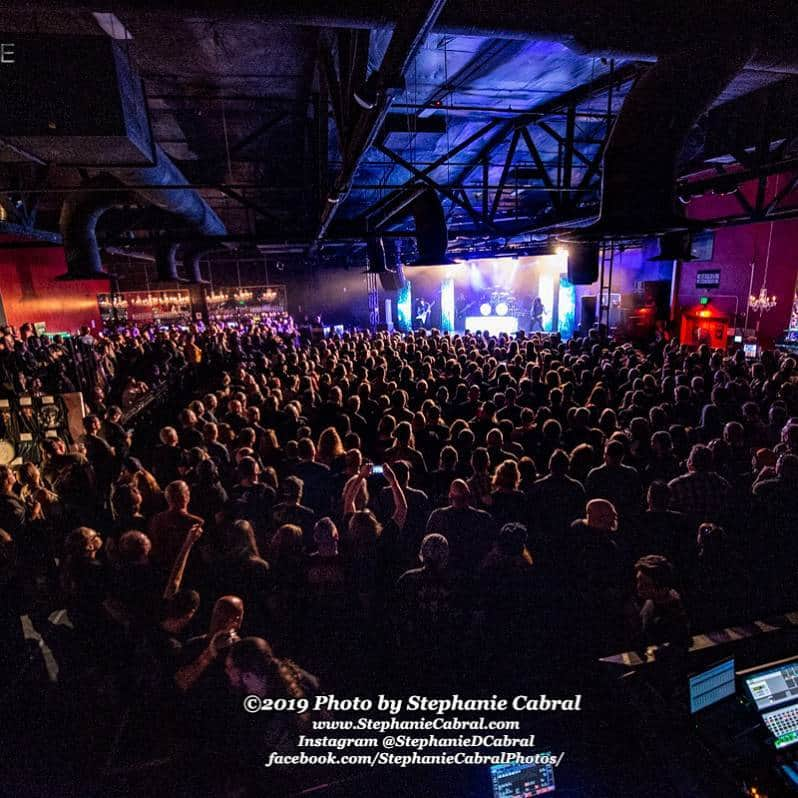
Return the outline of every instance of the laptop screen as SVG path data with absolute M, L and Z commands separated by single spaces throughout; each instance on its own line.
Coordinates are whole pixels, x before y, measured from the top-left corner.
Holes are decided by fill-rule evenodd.
M 729 658 L 700 673 L 693 675 L 689 679 L 690 712 L 693 714 L 735 694 L 735 662 L 733 658 Z

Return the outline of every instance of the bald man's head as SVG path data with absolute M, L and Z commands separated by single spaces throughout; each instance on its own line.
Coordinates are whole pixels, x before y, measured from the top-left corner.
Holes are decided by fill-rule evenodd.
M 212 614 L 209 633 L 211 637 L 218 632 L 232 629 L 239 630 L 243 621 L 244 609 L 244 603 L 239 597 L 228 595 L 219 598 L 215 603 Z
M 456 479 L 452 481 L 449 492 L 449 498 L 452 505 L 457 508 L 463 508 L 468 506 L 471 496 L 471 492 L 466 482 L 461 479 Z
M 603 499 L 593 499 L 586 504 L 588 525 L 596 529 L 609 532 L 613 532 L 617 530 L 618 526 L 618 516 L 615 507 L 610 501 Z

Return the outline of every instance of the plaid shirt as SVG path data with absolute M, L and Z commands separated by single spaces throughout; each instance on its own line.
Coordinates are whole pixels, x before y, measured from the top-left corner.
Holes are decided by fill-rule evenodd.
M 671 500 L 670 509 L 682 512 L 699 521 L 721 522 L 726 509 L 730 487 L 728 481 L 715 472 L 693 472 L 673 479 L 669 484 L 671 491 Z

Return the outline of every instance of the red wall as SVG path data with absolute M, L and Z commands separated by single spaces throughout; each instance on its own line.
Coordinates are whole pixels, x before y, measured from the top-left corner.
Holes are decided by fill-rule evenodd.
M 60 246 L 42 248 L 0 249 L 0 294 L 7 323 L 18 327 L 25 322 L 45 322 L 47 332 L 75 332 L 84 324 L 94 324 L 99 330 L 100 322 L 97 294 L 109 291 L 109 280 L 55 281 L 56 277 L 66 272 L 64 253 Z
M 737 308 L 738 320 L 731 323 L 735 326 L 755 328 L 760 316 L 752 311 L 746 316 L 749 293 L 758 294 L 764 278 L 768 241 L 772 223 L 773 227 L 767 282 L 768 293 L 778 297 L 777 307 L 761 316 L 760 343 L 770 345 L 788 326 L 798 271 L 798 219 L 733 226 L 716 230 L 712 261 L 682 263 L 678 287 L 678 303 L 680 310 L 696 304 L 699 296 L 710 296 L 717 307 L 731 315 Z M 743 213 L 735 196 L 706 195 L 690 201 L 687 214 L 694 219 L 716 218 Z M 707 269 L 720 269 L 720 287 L 711 291 L 696 288 L 696 271 Z M 767 181 L 766 204 L 786 185 L 788 175 L 772 175 Z M 743 187 L 743 193 L 751 204 L 755 203 L 756 183 L 752 181 Z M 791 194 L 779 207 L 794 207 L 798 198 Z M 752 260 L 754 264 L 752 282 Z

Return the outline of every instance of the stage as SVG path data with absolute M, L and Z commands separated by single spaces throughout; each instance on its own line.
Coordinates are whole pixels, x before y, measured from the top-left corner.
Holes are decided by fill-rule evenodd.
M 385 319 L 399 330 L 434 328 L 447 332 L 486 331 L 492 335 L 525 331 L 559 332 L 564 338 L 570 338 L 575 328 L 575 290 L 567 278 L 567 254 L 564 250 L 555 255 L 486 258 L 463 260 L 448 265 L 405 268 L 406 285 L 394 298 L 386 300 Z

